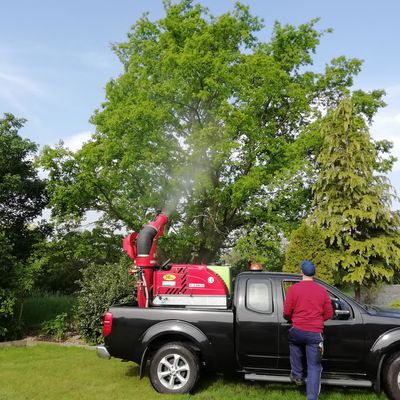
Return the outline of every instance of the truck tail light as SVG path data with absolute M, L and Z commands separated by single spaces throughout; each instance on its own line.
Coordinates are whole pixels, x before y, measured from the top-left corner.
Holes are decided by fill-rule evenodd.
M 103 324 L 103 336 L 105 337 L 109 335 L 111 333 L 112 329 L 112 320 L 113 316 L 112 313 L 108 312 L 107 311 L 104 315 Z

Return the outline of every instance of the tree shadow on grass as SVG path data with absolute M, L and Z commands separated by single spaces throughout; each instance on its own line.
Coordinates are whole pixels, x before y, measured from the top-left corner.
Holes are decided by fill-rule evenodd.
M 254 381 L 246 381 L 241 373 L 222 374 L 212 373 L 202 370 L 201 377 L 192 394 L 207 392 L 218 381 L 227 386 L 239 385 L 244 388 L 246 387 L 264 392 L 273 391 L 279 392 L 282 394 L 282 398 L 293 398 L 297 395 L 306 396 L 306 386 L 298 386 L 289 383 L 283 384 L 270 382 Z M 373 399 L 386 398 L 382 393 L 381 397 L 373 392 L 373 390 L 358 388 L 342 387 L 323 385 L 320 392 L 328 396 L 333 395 L 340 396 L 337 398 L 343 398 L 351 396 L 357 396 L 368 399 Z
M 250 388 L 259 389 L 267 391 L 272 390 L 280 391 L 284 393 L 289 395 L 292 393 L 300 393 L 306 395 L 305 387 L 298 387 L 294 385 L 290 384 L 283 384 L 266 382 L 256 381 L 249 381 L 245 380 L 242 373 L 227 373 L 223 374 L 211 373 L 206 371 L 202 371 L 200 380 L 195 389 L 193 393 L 197 393 L 204 392 L 210 389 L 217 381 L 221 382 L 225 386 L 233 386 L 239 384 L 244 387 L 246 386 Z
M 208 372 L 207 370 L 202 369 L 199 381 L 191 393 L 194 395 L 209 391 L 217 382 L 221 382 L 222 385 L 235 387 L 234 386 L 239 384 L 243 387 L 246 387 L 267 392 L 270 391 L 282 392 L 282 398 L 291 398 L 297 394 L 304 396 L 306 396 L 306 387 L 304 386 L 299 387 L 292 384 L 284 384 L 256 381 L 245 381 L 242 373 L 224 373 L 226 374 Z M 352 388 L 336 387 L 322 385 L 321 393 L 328 395 L 331 394 L 335 394 L 340 396 L 340 398 L 355 395 L 362 396 L 369 399 L 377 399 L 380 397 L 374 394 L 372 390 Z M 130 363 L 129 367 L 126 372 L 126 376 L 139 378 L 140 366 L 134 363 Z M 149 378 L 149 363 L 147 363 L 144 376 Z

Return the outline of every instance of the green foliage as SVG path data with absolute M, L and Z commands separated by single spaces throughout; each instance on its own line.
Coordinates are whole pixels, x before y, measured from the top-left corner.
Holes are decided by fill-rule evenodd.
M 132 301 L 133 297 L 134 283 L 133 278 L 129 276 L 127 272 L 130 262 L 124 258 L 120 263 L 116 264 L 91 265 L 84 270 L 82 279 L 80 283 L 81 288 L 78 295 L 74 318 L 78 332 L 89 342 L 94 343 L 100 343 L 102 339 L 103 315 L 111 305 Z
M 72 315 L 72 310 L 76 300 L 74 296 L 69 296 L 56 293 L 51 293 L 33 292 L 29 297 L 24 300 L 22 316 L 23 323 L 26 330 L 34 330 L 40 327 L 40 325 L 45 321 L 52 320 L 59 314 L 67 313 L 70 318 Z
M 397 299 L 395 300 L 391 303 L 390 303 L 389 307 L 394 308 L 400 309 L 400 299 Z
M 37 149 L 37 145 L 27 139 L 21 138 L 18 134 L 18 130 L 21 129 L 26 121 L 23 119 L 17 119 L 11 114 L 6 113 L 0 122 L 0 227 L 7 230 L 16 237 L 21 237 L 17 229 L 26 228 L 26 223 L 38 216 L 46 204 L 47 201 L 44 189 L 45 187 L 45 182 L 38 178 L 37 173 L 32 164 L 32 157 L 35 153 Z M 21 254 L 26 248 L 17 249 Z
M 399 229 L 400 223 L 398 214 L 391 212 L 391 187 L 386 178 L 375 173 L 379 168 L 377 148 L 369 134 L 367 125 L 359 109 L 356 98 L 345 98 L 336 109 L 330 112 L 324 119 L 322 127 L 322 148 L 318 158 L 319 171 L 314 188 L 314 201 L 315 207 L 311 219 L 312 223 L 319 227 L 326 244 L 334 256 L 336 268 L 342 282 L 350 282 L 354 285 L 357 298 L 361 286 L 369 286 L 381 281 L 391 281 L 400 263 L 400 242 Z M 382 167 L 386 171 L 387 164 Z
M 98 265 L 115 262 L 119 260 L 122 254 L 122 237 L 106 229 L 95 228 L 91 231 L 73 230 L 68 230 L 56 231 L 52 236 L 50 240 L 40 242 L 35 247 L 34 254 L 31 256 L 30 261 L 34 267 L 40 271 L 36 280 L 35 287 L 40 290 L 47 292 L 57 292 L 67 294 L 73 293 L 79 289 L 77 281 L 81 279 L 83 270 L 90 264 L 94 264 Z
M 299 228 L 292 232 L 289 245 L 287 246 L 286 253 L 285 264 L 283 270 L 286 272 L 297 273 L 301 273 L 300 265 L 303 260 L 310 260 L 316 265 L 317 277 L 331 284 L 335 283 L 334 277 L 335 267 L 335 261 L 334 254 L 330 251 L 326 245 L 323 233 L 321 231 L 317 226 L 311 226 L 306 222 L 304 222 Z
M 13 330 L 9 328 L 12 327 L 13 321 L 14 312 L 17 300 L 14 291 L 0 288 L 0 339 L 6 337 L 10 337 L 12 331 Z
M 168 245 L 181 261 L 214 262 L 221 254 L 221 249 L 232 249 L 242 232 L 260 231 L 265 226 L 273 226 L 278 233 L 271 248 L 278 249 L 283 236 L 288 234 L 309 213 L 311 196 L 310 187 L 315 159 L 315 151 L 319 144 L 315 135 L 304 136 L 302 145 L 296 146 L 299 133 L 348 91 L 362 63 L 357 59 L 336 58 L 320 73 L 311 71 L 313 57 L 321 38 L 327 32 L 316 30 L 317 19 L 298 26 L 276 24 L 269 42 L 260 42 L 256 36 L 263 26 L 260 20 L 250 14 L 248 7 L 237 3 L 231 12 L 215 17 L 200 5 L 187 0 L 176 3 L 165 2 L 165 16 L 154 23 L 145 15 L 133 25 L 126 42 L 114 45 L 114 50 L 122 63 L 125 71 L 106 85 L 106 99 L 92 117 L 97 133 L 76 154 L 61 146 L 44 148 L 40 163 L 49 173 L 52 211 L 59 220 L 79 221 L 88 209 L 102 211 L 109 222 L 137 230 L 148 218 L 145 213 L 151 208 L 162 207 L 168 212 L 176 210 L 171 219 L 173 231 Z M 373 106 L 366 101 L 371 96 L 360 91 L 367 110 Z M 294 146 L 303 150 L 299 157 Z
M 32 158 L 38 146 L 26 139 L 22 139 L 18 134 L 18 130 L 23 126 L 25 120 L 16 118 L 10 114 L 5 114 L 0 121 L 0 277 L 0 340 L 7 338 L 14 338 L 18 335 L 20 320 L 20 309 L 23 297 L 29 291 L 33 284 L 37 270 L 26 262 L 32 250 L 33 245 L 43 239 L 44 233 L 40 227 L 34 227 L 30 224 L 34 218 L 38 216 L 47 202 L 45 190 L 45 182 L 37 178 L 37 172 L 32 164 Z
M 41 335 L 53 337 L 58 340 L 64 339 L 68 332 L 69 328 L 68 316 L 66 312 L 58 315 L 52 320 L 44 321 L 41 325 Z
M 283 246 L 280 239 L 279 234 L 273 227 L 264 226 L 260 227 L 255 226 L 253 229 L 246 233 L 242 233 L 237 241 L 234 249 L 226 258 L 228 263 L 232 265 L 234 274 L 243 270 L 247 270 L 249 267 L 249 261 L 255 261 L 261 263 L 264 269 L 270 271 L 281 271 L 282 269 L 284 258 Z

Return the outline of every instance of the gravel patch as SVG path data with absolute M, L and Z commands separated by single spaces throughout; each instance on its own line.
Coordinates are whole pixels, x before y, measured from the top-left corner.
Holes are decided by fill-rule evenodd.
M 88 349 L 96 349 L 96 345 L 89 345 L 84 342 L 79 336 L 73 336 L 69 337 L 65 340 L 61 341 L 51 340 L 50 338 L 46 338 L 38 336 L 30 336 L 21 340 L 2 342 L 0 342 L 0 348 L 7 347 L 19 347 L 34 346 L 38 344 L 49 344 L 70 347 L 78 347 Z

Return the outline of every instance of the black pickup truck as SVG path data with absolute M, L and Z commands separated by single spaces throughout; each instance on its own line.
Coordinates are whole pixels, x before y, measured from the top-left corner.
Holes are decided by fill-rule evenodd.
M 191 390 L 199 379 L 201 368 L 222 372 L 240 371 L 247 381 L 290 382 L 290 368 L 288 334 L 289 324 L 283 317 L 283 303 L 288 287 L 301 279 L 301 275 L 250 271 L 238 274 L 230 305 L 225 309 L 176 307 L 168 306 L 162 307 L 139 308 L 131 304 L 112 306 L 104 318 L 104 345 L 97 347 L 98 356 L 105 358 L 114 357 L 135 362 L 140 365 L 140 378 L 145 373 L 146 365 L 150 361 L 149 379 L 156 390 L 163 393 L 185 393 Z M 384 309 L 360 304 L 325 282 L 315 280 L 326 288 L 332 300 L 335 316 L 325 324 L 325 349 L 322 363 L 323 367 L 322 384 L 371 388 L 379 392 L 383 386 L 390 399 L 400 400 L 400 312 L 393 309 Z

